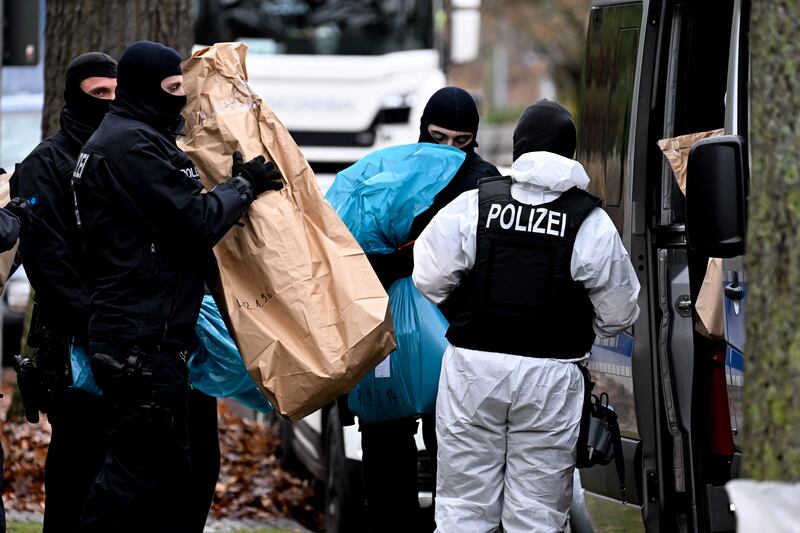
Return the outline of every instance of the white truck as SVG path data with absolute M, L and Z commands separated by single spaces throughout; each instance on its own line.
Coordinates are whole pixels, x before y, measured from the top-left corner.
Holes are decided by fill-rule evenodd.
M 324 192 L 337 173 L 377 148 L 416 141 L 419 135 L 419 120 L 429 96 L 446 83 L 447 66 L 476 59 L 480 32 L 480 0 L 254 0 L 197 0 L 196 43 L 201 44 L 240 40 L 248 45 L 247 67 L 250 84 L 285 124 L 312 167 Z M 361 531 L 361 440 L 356 426 L 342 426 L 334 403 L 294 424 L 281 423 L 284 460 L 297 460 L 324 485 L 327 531 L 353 533 Z M 418 433 L 421 522 L 420 532 L 433 523 L 423 509 L 431 510 L 433 481 L 421 437 Z
M 450 64 L 471 61 L 477 57 L 480 27 L 479 0 L 450 0 L 446 8 L 442 0 L 199 0 L 197 6 L 196 42 L 201 44 L 237 40 L 249 45 L 247 67 L 251 85 L 281 119 L 303 151 L 325 190 L 336 173 L 375 149 L 392 145 L 417 141 L 420 115 L 429 96 L 446 83 L 446 69 Z

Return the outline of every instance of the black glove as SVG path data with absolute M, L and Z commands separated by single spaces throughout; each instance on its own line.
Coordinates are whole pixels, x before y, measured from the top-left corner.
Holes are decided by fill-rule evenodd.
M 283 188 L 283 183 L 280 172 L 276 168 L 272 162 L 267 162 L 263 156 L 259 156 L 244 164 L 241 152 L 236 151 L 233 155 L 232 177 L 240 176 L 247 180 L 253 189 L 254 197 L 268 190 L 279 190 Z
M 20 227 L 21 231 L 25 231 L 30 226 L 32 215 L 31 205 L 25 200 L 19 197 L 16 197 L 11 200 L 4 208 L 18 218 L 20 222 Z
M 395 281 L 412 275 L 414 267 L 413 252 L 413 245 L 408 245 L 388 254 L 367 254 L 367 258 L 383 286 L 384 290 L 388 291 Z

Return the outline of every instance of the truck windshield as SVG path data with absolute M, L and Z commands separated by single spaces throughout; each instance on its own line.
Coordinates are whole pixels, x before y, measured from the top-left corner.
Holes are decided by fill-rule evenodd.
M 433 0 L 200 0 L 196 28 L 196 42 L 203 44 L 231 41 L 242 41 L 247 43 L 253 53 L 349 55 L 375 55 L 398 51 L 433 48 Z

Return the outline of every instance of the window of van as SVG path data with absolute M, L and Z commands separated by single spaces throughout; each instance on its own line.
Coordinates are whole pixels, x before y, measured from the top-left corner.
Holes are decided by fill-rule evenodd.
M 591 126 L 580 128 L 578 152 L 578 158 L 584 165 L 591 179 L 590 191 L 604 199 L 604 205 L 620 229 L 623 215 L 621 208 L 628 148 L 628 128 L 634 94 L 635 72 L 642 7 L 639 3 L 593 10 L 587 39 L 594 44 L 588 49 L 583 76 L 580 122 Z
M 666 95 L 663 139 L 691 133 L 710 131 L 725 127 L 727 73 L 734 0 L 722 0 L 714 3 L 688 3 L 676 5 L 671 32 L 671 41 L 678 53 L 671 55 L 667 74 L 668 86 Z M 661 170 L 661 225 L 682 224 L 685 220 L 685 204 L 670 167 L 664 158 Z
M 733 4 L 732 0 L 718 2 L 706 3 L 701 2 L 688 4 L 684 9 L 682 34 L 680 40 L 680 49 L 677 80 L 673 136 L 724 128 L 728 61 Z

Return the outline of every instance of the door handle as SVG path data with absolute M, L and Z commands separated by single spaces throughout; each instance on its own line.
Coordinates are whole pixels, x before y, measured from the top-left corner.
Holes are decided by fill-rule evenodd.
M 726 297 L 731 300 L 735 301 L 739 301 L 743 299 L 744 295 L 744 290 L 742 286 L 737 284 L 731 283 L 726 286 L 724 290 Z

